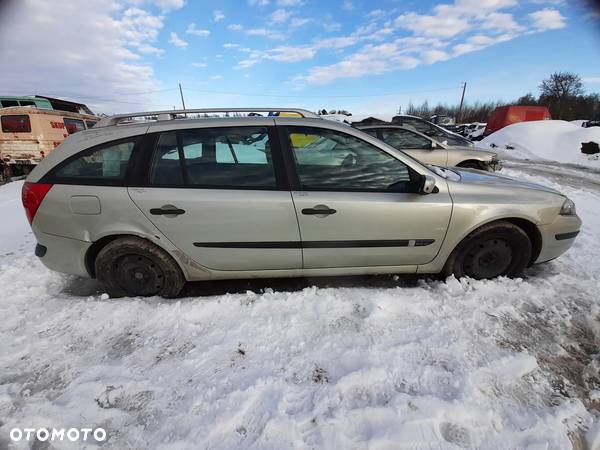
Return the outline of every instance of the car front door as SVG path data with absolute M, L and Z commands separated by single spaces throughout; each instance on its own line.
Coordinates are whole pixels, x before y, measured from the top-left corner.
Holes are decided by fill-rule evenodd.
M 181 250 L 203 267 L 218 270 L 249 270 L 298 269 L 302 267 L 299 230 L 296 215 L 287 182 L 282 177 L 283 166 L 278 145 L 272 145 L 273 127 L 252 126 L 187 129 L 160 133 L 157 137 L 154 150 L 150 158 L 145 182 L 141 186 L 129 188 L 131 198 L 151 222 Z
M 284 145 L 288 147 L 287 157 L 292 185 L 292 194 L 301 231 L 304 265 L 305 269 L 320 268 L 387 266 L 412 266 L 429 262 L 436 256 L 443 241 L 450 218 L 452 204 L 445 183 L 439 186 L 439 192 L 429 195 L 420 195 L 417 190 L 421 176 L 405 163 L 381 149 L 353 135 L 337 130 L 316 127 L 286 126 L 281 133 Z

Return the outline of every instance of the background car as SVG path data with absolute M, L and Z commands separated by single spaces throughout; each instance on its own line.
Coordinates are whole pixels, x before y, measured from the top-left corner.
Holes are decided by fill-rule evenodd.
M 360 127 L 372 125 L 382 125 L 387 124 L 401 126 L 408 129 L 412 129 L 432 138 L 439 142 L 454 146 L 461 146 L 465 147 L 474 146 L 473 142 L 458 134 L 450 131 L 442 127 L 432 123 L 419 117 L 407 115 L 394 115 L 389 122 L 380 119 L 376 117 L 370 117 L 364 118 L 359 121 L 351 121 L 352 126 Z
M 423 163 L 444 166 L 454 166 L 492 171 L 500 169 L 500 164 L 495 153 L 472 147 L 466 147 L 452 146 L 441 143 L 430 137 L 416 131 L 401 126 L 387 125 L 373 125 L 369 126 L 357 127 L 361 130 L 383 141 L 387 144 L 410 155 Z

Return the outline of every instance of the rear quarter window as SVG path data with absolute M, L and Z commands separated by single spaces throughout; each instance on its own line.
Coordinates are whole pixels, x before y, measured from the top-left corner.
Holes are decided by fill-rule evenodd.
M 45 177 L 45 181 L 60 184 L 120 185 L 124 183 L 132 153 L 138 139 L 132 138 L 101 145 L 84 151 L 68 159 L 54 169 Z

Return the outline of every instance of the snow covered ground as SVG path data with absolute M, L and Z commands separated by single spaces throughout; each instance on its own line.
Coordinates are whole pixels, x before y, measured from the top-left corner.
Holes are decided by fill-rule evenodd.
M 595 142 L 600 144 L 600 127 L 583 128 L 576 123 L 557 120 L 544 120 L 542 121 L 522 122 L 510 125 L 499 130 L 480 141 L 476 145 L 483 148 L 491 147 L 498 152 L 500 157 L 508 159 L 548 160 L 596 167 L 600 167 L 600 154 L 588 155 L 581 153 L 581 142 Z
M 448 279 L 447 283 L 388 277 L 309 281 L 303 286 L 291 281 L 263 281 L 246 291 L 243 283 L 221 285 L 222 292 L 170 301 L 154 298 L 105 299 L 95 284 L 48 271 L 32 253 L 33 241 L 19 201 L 20 181 L 1 186 L 0 297 L 0 447 L 30 448 L 28 443 L 11 444 L 7 435 L 12 427 L 104 427 L 110 437 L 102 448 L 221 449 L 246 448 L 284 449 L 291 448 L 395 449 L 402 448 L 529 448 L 533 449 L 600 448 L 600 203 L 600 191 L 592 185 L 563 185 L 509 168 L 506 173 L 559 188 L 576 202 L 585 225 L 573 249 L 554 262 L 530 268 L 525 279 L 482 281 Z M 77 444 L 54 443 L 54 448 L 78 448 Z

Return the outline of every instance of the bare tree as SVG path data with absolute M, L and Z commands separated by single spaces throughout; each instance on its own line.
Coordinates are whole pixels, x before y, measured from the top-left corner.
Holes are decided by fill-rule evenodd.
M 562 119 L 564 115 L 565 104 L 568 100 L 583 94 L 583 85 L 580 77 L 576 74 L 568 72 L 555 72 L 547 79 L 543 80 L 539 86 L 540 92 L 540 101 L 547 103 L 553 113 L 554 119 Z

